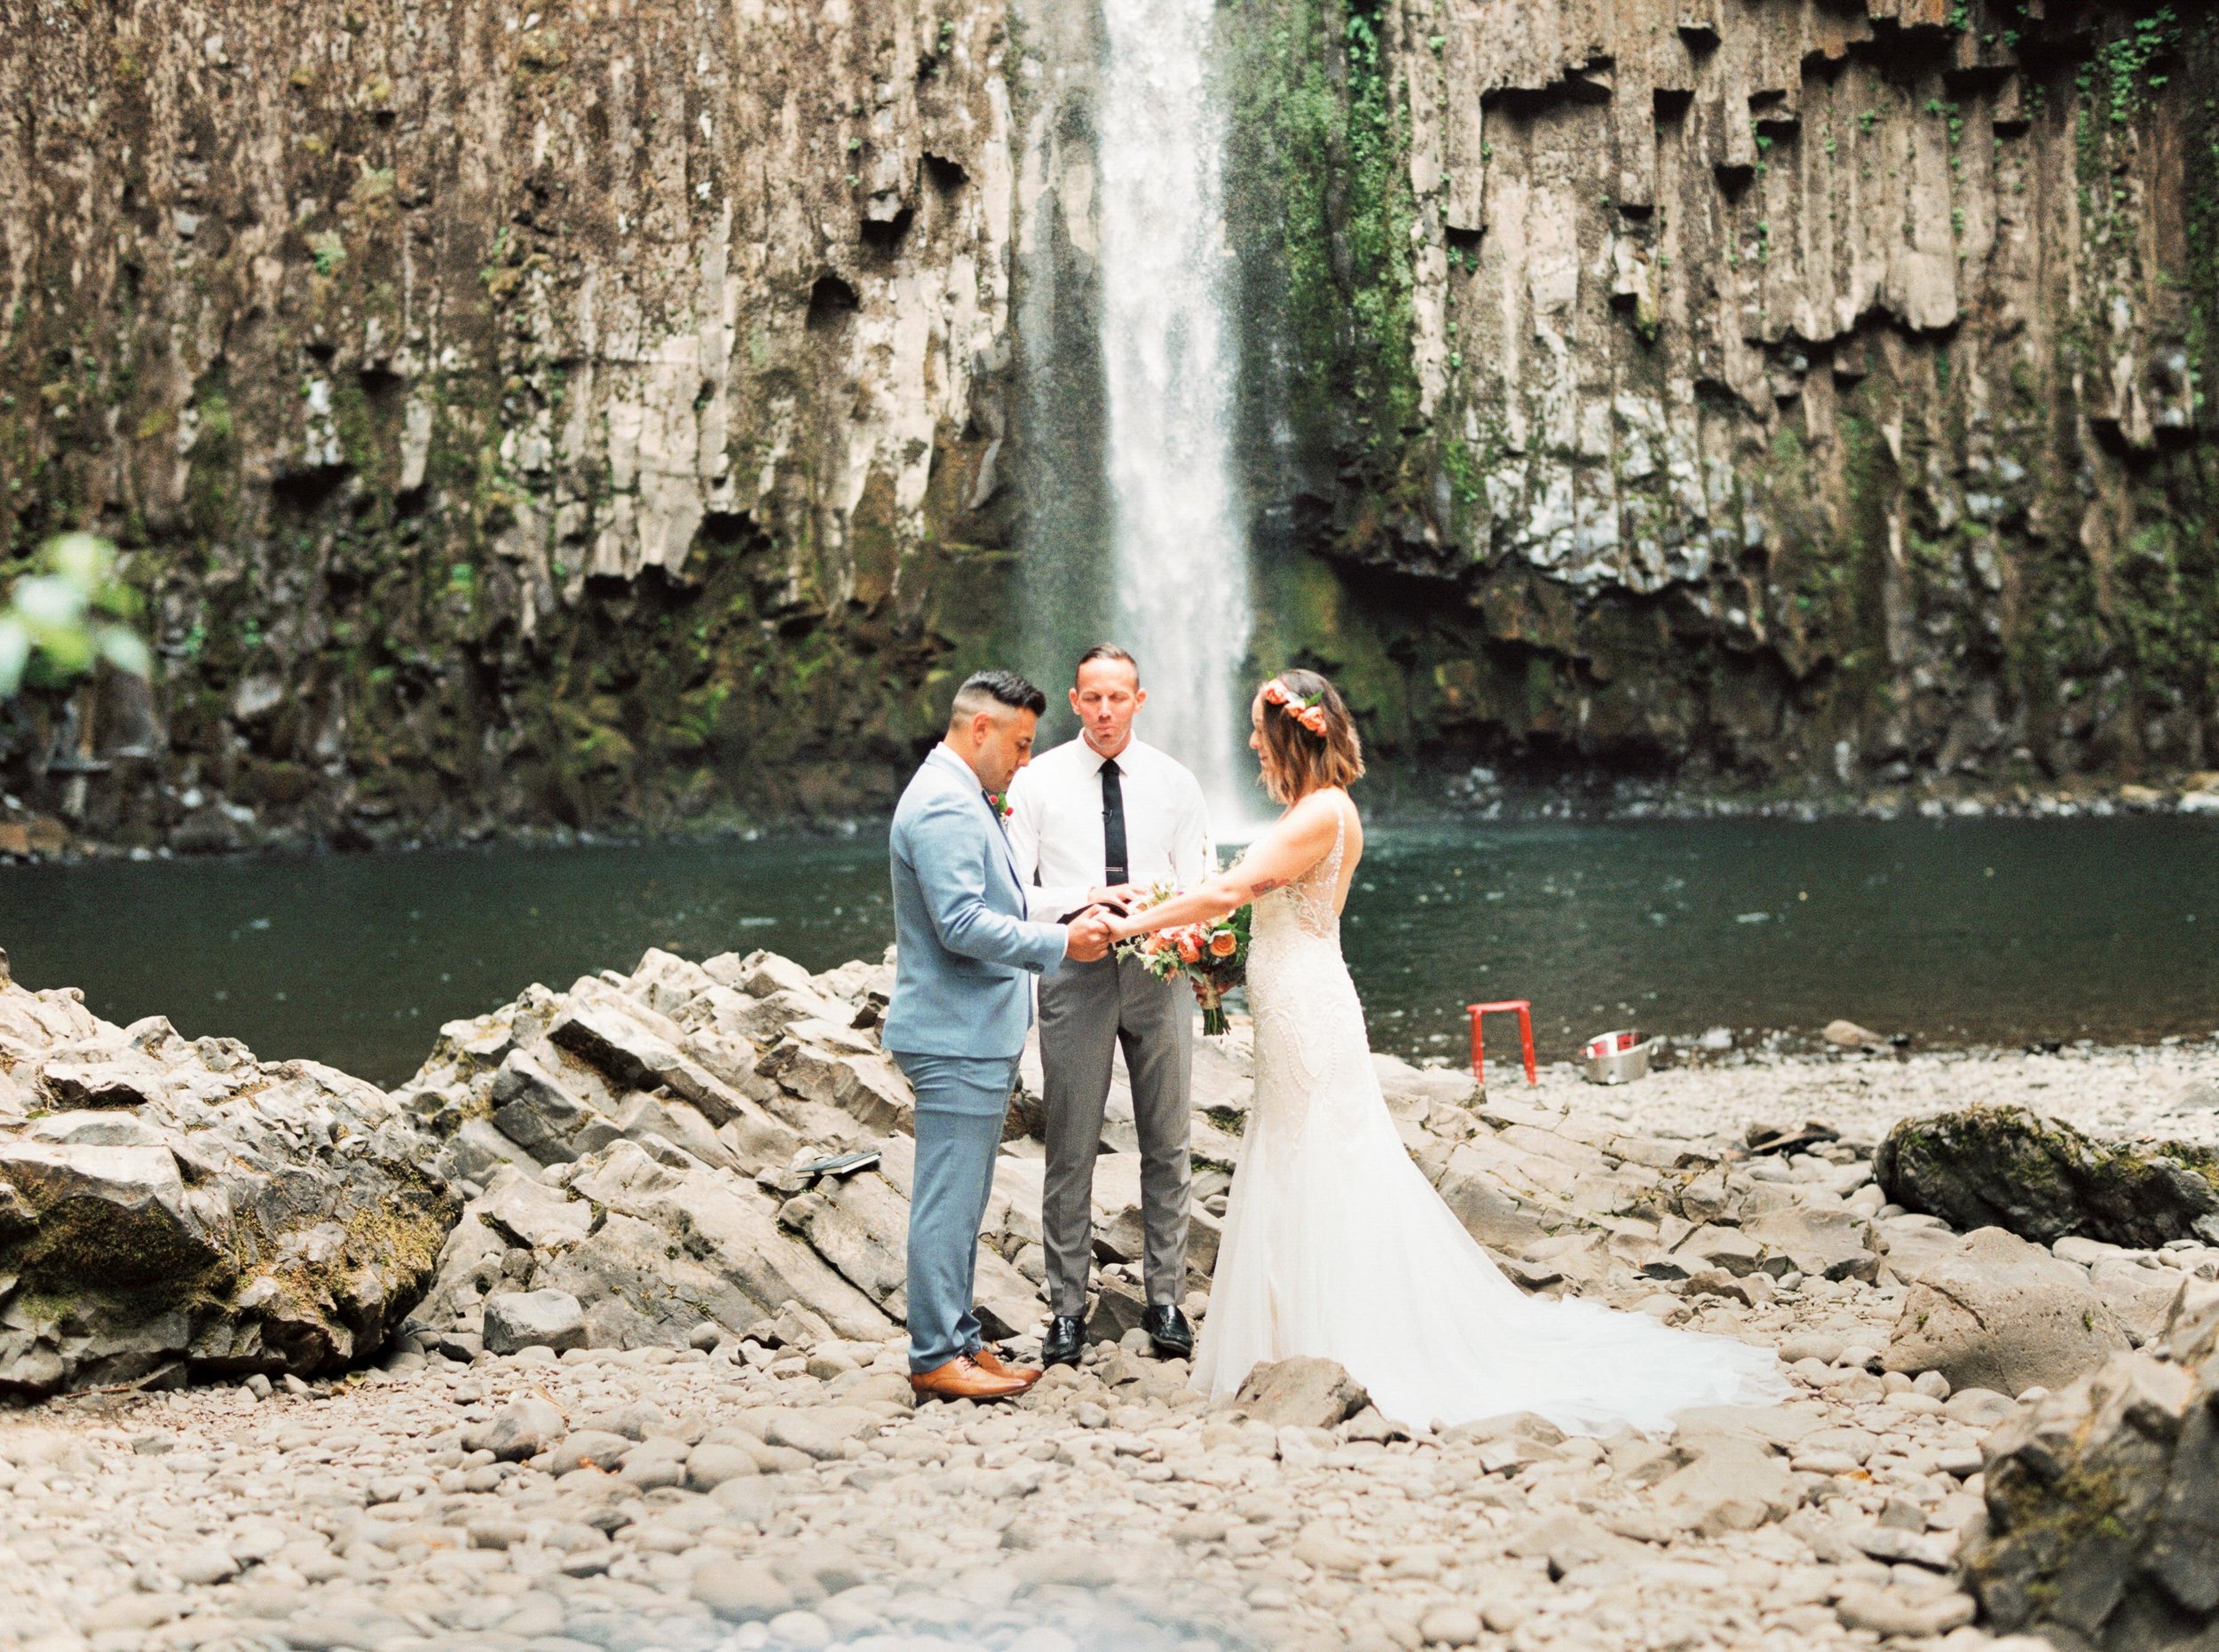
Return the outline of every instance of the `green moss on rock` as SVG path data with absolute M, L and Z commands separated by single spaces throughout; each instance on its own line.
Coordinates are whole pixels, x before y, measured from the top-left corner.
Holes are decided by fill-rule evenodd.
M 2166 1143 L 2109 1143 L 2095 1141 L 2067 1125 L 2013 1105 L 1977 1106 L 1898 1122 L 1874 1158 L 1875 1178 L 1892 1202 L 1940 1217 L 1959 1230 L 1997 1225 L 2041 1245 L 2075 1234 L 2132 1247 L 2154 1247 L 2182 1237 L 2219 1238 L 2219 1164 L 2207 1150 Z

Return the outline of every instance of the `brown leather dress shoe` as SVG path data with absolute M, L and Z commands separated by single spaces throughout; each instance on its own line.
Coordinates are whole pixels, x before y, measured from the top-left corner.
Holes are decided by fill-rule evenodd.
M 1011 1377 L 993 1375 L 970 1356 L 960 1356 L 929 1371 L 911 1376 L 912 1389 L 920 1397 L 990 1401 L 1008 1398 L 1025 1391 L 1029 1384 Z
M 970 1356 L 975 1363 L 990 1374 L 1019 1381 L 1029 1387 L 1041 1379 L 1042 1372 L 1040 1369 L 1005 1363 L 991 1344 L 983 1344 Z

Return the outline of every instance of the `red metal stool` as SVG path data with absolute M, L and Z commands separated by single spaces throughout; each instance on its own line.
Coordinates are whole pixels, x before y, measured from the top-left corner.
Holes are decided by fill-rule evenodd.
M 1481 1087 L 1485 1086 L 1482 1023 L 1485 1013 L 1516 1012 L 1519 1022 L 1525 1075 L 1528 1085 L 1538 1085 L 1529 1000 L 1514 1000 L 1472 1004 L 1467 1007 L 1472 1030 L 1472 1071 Z

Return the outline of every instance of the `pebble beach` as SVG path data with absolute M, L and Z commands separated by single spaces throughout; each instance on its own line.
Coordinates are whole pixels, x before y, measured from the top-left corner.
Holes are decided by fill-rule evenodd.
M 911 1402 L 899 1335 L 859 1342 L 799 1316 L 685 1348 L 399 1353 L 336 1380 L 248 1381 L 59 1396 L 0 1419 L 0 1646 L 31 1652 L 152 1652 L 204 1648 L 724 1652 L 759 1648 L 1449 1648 L 1666 1649 L 2040 1646 L 1991 1638 L 1952 1574 L 1953 1553 L 1982 1517 L 1981 1441 L 2015 1397 L 1878 1368 L 1907 1285 L 1884 1265 L 1867 1278 L 1777 1275 L 1745 1295 L 1691 1293 L 1608 1262 L 1640 1248 L 1618 1234 L 1548 1285 L 1779 1349 L 1797 1389 L 1781 1407 L 1689 1413 L 1669 1435 L 1568 1439 L 1533 1417 L 1438 1431 L 1367 1409 L 1331 1421 L 1263 1418 L 1190 1392 L 1183 1363 L 1150 1358 L 1142 1334 L 1099 1343 L 1017 1403 L 991 1408 Z M 1628 1130 L 1728 1155 L 1750 1127 L 1824 1119 L 1843 1141 L 1755 1168 L 1807 1203 L 1885 1214 L 1860 1158 L 1898 1117 L 1980 1101 L 2026 1103 L 2095 1130 L 2209 1139 L 2219 1106 L 2219 1055 L 2207 1046 L 2025 1053 L 1728 1058 L 1605 1090 L 1552 1068 L 1535 1089 L 1498 1076 L 1483 1101 L 1556 1117 L 1565 1141 Z M 2189 1244 L 2136 1260 L 2158 1287 L 2219 1289 L 2219 1250 Z

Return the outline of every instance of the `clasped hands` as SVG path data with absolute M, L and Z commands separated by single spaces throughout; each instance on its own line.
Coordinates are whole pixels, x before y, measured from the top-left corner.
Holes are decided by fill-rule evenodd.
M 1066 926 L 1066 955 L 1075 961 L 1092 962 L 1105 957 L 1112 945 L 1126 934 L 1118 925 L 1131 905 L 1144 893 L 1138 885 L 1130 883 L 1090 889 L 1086 905 L 1070 919 Z

